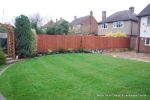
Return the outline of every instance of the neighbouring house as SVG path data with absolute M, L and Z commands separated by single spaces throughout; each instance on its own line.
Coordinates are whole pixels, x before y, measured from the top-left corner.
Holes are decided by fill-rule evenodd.
M 75 15 L 74 19 L 70 24 L 70 31 L 75 33 L 76 34 L 84 34 L 89 35 L 87 34 L 92 34 L 96 35 L 98 31 L 98 25 L 96 20 L 93 15 L 93 14 L 92 10 L 90 13 L 91 14 L 83 17 L 77 18 Z
M 138 52 L 141 52 L 150 53 L 150 4 L 148 4 L 138 15 L 138 16 L 140 20 L 139 24 L 140 28 L 138 29 L 140 29 L 138 41 Z
M 102 36 L 106 35 L 106 34 L 111 32 L 114 33 L 119 32 L 127 34 L 130 38 L 131 37 L 130 47 L 133 49 L 136 49 L 136 39 L 139 32 L 138 31 L 138 21 L 139 21 L 137 16 L 134 12 L 134 7 L 130 7 L 129 10 L 120 11 L 115 13 L 108 17 L 106 17 L 106 11 L 102 11 L 102 21 L 99 22 L 98 25 L 99 23 L 98 28 L 98 35 L 102 35 Z

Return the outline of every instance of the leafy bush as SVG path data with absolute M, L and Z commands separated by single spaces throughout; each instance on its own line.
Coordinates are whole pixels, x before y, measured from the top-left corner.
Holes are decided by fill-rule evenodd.
M 74 52 L 73 51 L 73 48 L 69 48 L 66 50 L 70 53 Z
M 64 48 L 60 48 L 59 51 L 59 53 L 64 53 L 65 52 Z
M 47 34 L 51 35 L 55 35 L 55 27 L 48 27 L 48 29 L 46 31 Z
M 37 53 L 37 39 L 36 30 L 35 29 L 31 29 L 32 37 L 32 43 L 31 47 L 32 51 L 32 56 L 36 55 Z
M 50 49 L 48 49 L 48 54 L 51 54 L 53 51 Z
M 0 65 L 6 64 L 6 57 L 2 49 L 0 47 Z
M 83 48 L 79 48 L 79 52 L 83 53 L 84 51 L 84 49 Z
M 114 32 L 110 32 L 108 33 L 104 36 L 109 37 L 127 37 L 127 34 L 119 32 L 113 33 Z
M 33 35 L 31 29 L 31 25 L 29 20 L 27 16 L 21 15 L 15 19 L 15 27 L 16 25 L 15 31 L 16 47 L 16 52 L 19 57 L 29 57 L 33 56 L 33 47 L 32 49 L 33 43 L 32 44 L 33 40 Z
M 40 28 L 37 28 L 36 31 L 37 34 L 46 34 L 46 32 Z

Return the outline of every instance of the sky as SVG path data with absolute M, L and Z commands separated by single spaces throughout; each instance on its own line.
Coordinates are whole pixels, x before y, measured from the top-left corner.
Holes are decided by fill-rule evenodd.
M 147 6 L 150 2 L 150 0 L 0 0 L 0 5 L 1 3 L 0 10 L 0 23 L 14 23 L 15 17 L 20 15 L 23 14 L 27 16 L 33 15 L 34 14 L 39 13 L 43 19 L 43 24 L 47 22 L 52 19 L 53 20 L 60 19 L 61 17 L 66 20 L 70 22 L 74 19 L 74 16 L 80 17 L 85 16 L 90 14 L 90 11 L 93 11 L 93 14 L 97 21 L 99 22 L 102 18 L 101 19 L 102 13 L 102 11 L 106 11 L 107 12 L 107 16 L 109 16 L 114 13 L 118 11 L 124 10 L 128 10 L 131 6 L 135 7 L 135 13 L 137 14 Z

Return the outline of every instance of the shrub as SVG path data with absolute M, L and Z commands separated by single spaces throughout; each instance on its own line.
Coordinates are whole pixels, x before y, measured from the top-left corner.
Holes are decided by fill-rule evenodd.
M 119 32 L 113 33 L 114 32 L 110 32 L 108 33 L 104 36 L 109 37 L 127 37 L 127 34 Z
M 70 53 L 74 52 L 73 51 L 73 48 L 69 48 L 66 50 Z
M 79 52 L 83 53 L 84 51 L 84 49 L 83 48 L 79 48 Z
M 2 49 L 0 47 L 0 65 L 6 64 L 6 57 Z
M 46 34 L 46 31 L 42 30 L 41 28 L 37 28 L 36 31 L 37 34 Z
M 35 29 L 31 29 L 32 37 L 32 43 L 31 47 L 32 55 L 33 56 L 37 54 L 37 41 L 36 30 Z
M 46 31 L 47 34 L 51 35 L 55 35 L 55 27 L 51 26 L 53 27 L 48 27 L 48 29 Z
M 59 53 L 64 53 L 65 52 L 64 48 L 60 48 L 59 51 Z
M 51 54 L 53 51 L 50 49 L 48 49 L 48 54 Z
M 33 38 L 33 35 L 31 31 L 31 25 L 29 20 L 27 16 L 21 15 L 15 19 L 15 27 L 16 25 L 15 31 L 16 47 L 16 52 L 19 57 L 31 57 L 33 53 L 33 47 L 32 49 L 33 43 L 32 45 L 33 40 L 32 42 Z

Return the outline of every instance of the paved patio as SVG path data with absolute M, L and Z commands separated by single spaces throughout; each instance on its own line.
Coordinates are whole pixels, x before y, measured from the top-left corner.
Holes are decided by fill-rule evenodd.
M 124 52 L 113 52 L 105 53 L 114 57 L 127 58 L 132 60 L 136 60 L 146 62 L 150 62 L 150 54 L 144 53 L 137 53 L 134 51 L 128 51 Z

